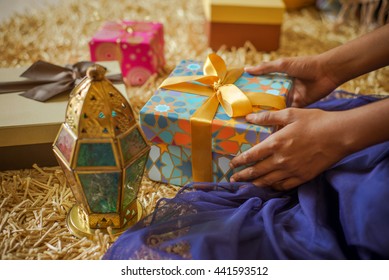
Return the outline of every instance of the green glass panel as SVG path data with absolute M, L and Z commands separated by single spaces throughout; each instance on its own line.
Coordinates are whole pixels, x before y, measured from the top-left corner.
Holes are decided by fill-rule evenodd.
M 125 163 L 128 163 L 132 158 L 140 153 L 143 149 L 147 147 L 147 145 L 138 129 L 134 129 L 125 137 L 120 140 L 120 143 Z
M 81 143 L 80 146 L 77 163 L 78 166 L 116 166 L 115 158 L 113 152 L 111 143 Z
M 119 188 L 120 173 L 99 173 L 95 174 L 78 174 L 80 180 L 91 211 L 95 213 L 110 213 L 117 212 L 117 207 Z
M 142 178 L 146 162 L 148 157 L 148 153 L 147 153 L 141 157 L 128 167 L 125 171 L 125 185 L 123 201 L 122 208 L 123 210 L 136 198 Z

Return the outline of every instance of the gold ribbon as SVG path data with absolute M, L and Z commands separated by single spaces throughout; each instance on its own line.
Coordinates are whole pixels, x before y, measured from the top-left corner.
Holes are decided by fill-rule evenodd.
M 203 67 L 203 71 L 204 75 L 184 76 L 169 77 L 161 84 L 160 88 L 200 95 L 209 97 L 196 111 L 190 119 L 191 129 L 192 153 L 192 173 L 194 182 L 212 182 L 212 138 L 211 125 L 214 117 L 220 104 L 230 117 L 235 117 L 244 116 L 253 112 L 253 106 L 261 106 L 270 107 L 276 109 L 282 109 L 286 107 L 285 101 L 283 97 L 264 93 L 252 92 L 243 92 L 238 87 L 233 84 L 244 72 L 243 68 L 237 68 L 227 69 L 225 62 L 221 57 L 212 52 L 207 58 Z

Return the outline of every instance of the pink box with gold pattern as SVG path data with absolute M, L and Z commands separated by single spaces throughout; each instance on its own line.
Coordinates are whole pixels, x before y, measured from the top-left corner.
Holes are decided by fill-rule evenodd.
M 120 62 L 124 80 L 127 85 L 136 86 L 144 84 L 151 75 L 158 72 L 165 65 L 164 50 L 164 41 L 163 24 L 156 22 L 134 21 L 121 20 L 123 21 L 105 22 L 89 42 L 90 55 L 92 61 L 107 61 L 116 60 Z

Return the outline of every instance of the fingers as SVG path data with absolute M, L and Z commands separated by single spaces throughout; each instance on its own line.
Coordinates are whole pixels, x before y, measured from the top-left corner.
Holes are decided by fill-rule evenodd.
M 298 186 L 303 182 L 300 178 L 296 177 L 287 177 L 290 175 L 281 170 L 277 170 L 251 180 L 243 178 L 247 175 L 247 178 L 250 178 L 253 173 L 249 169 L 248 173 L 244 172 L 245 173 L 236 174 L 229 180 L 232 182 L 250 182 L 254 185 L 258 187 L 269 187 L 279 191 L 284 191 L 289 190 Z
M 291 122 L 295 113 L 295 109 L 293 108 L 289 108 L 278 111 L 264 111 L 257 113 L 247 115 L 246 118 L 247 121 L 258 125 L 285 125 Z
M 285 179 L 278 182 L 274 183 L 273 184 L 271 187 L 276 190 L 281 191 L 289 190 L 298 186 L 303 183 L 303 181 L 297 177 L 291 177 L 286 179 Z
M 235 169 L 233 168 L 237 168 L 241 166 L 254 164 L 261 160 L 262 160 L 270 156 L 273 152 L 272 146 L 271 145 L 271 141 L 265 141 L 261 143 L 256 145 L 248 150 L 233 158 L 230 162 L 230 168 Z
M 244 71 L 248 72 L 250 74 L 255 75 L 259 75 L 266 74 L 274 72 L 279 72 L 288 74 L 288 70 L 290 62 L 290 58 L 282 58 L 280 59 L 268 62 L 264 62 L 259 65 L 255 66 L 248 66 L 244 68 Z
M 230 178 L 230 182 L 246 182 L 251 181 L 268 173 L 272 171 L 273 170 L 269 168 L 273 165 L 271 165 L 271 160 L 272 159 L 268 158 L 266 160 L 260 161 L 237 172 Z
M 277 134 L 275 133 L 260 143 L 257 144 L 253 147 L 239 155 L 233 158 L 230 163 L 230 168 L 236 168 L 240 166 L 253 164 L 268 157 L 273 154 L 276 149 L 279 145 L 279 141 L 276 141 L 272 136 Z M 273 112 L 263 112 L 254 114 L 250 114 L 246 117 L 247 121 L 257 124 L 262 125 L 273 125 L 284 126 L 294 121 L 295 111 L 301 109 L 291 108 Z
M 258 173 L 262 173 L 264 175 L 256 176 L 256 178 L 253 174 L 257 173 L 255 172 L 254 172 L 248 168 L 244 170 L 242 170 L 242 173 L 237 173 L 233 176 L 233 180 L 238 179 L 238 180 L 234 182 L 248 182 L 248 181 L 259 187 L 271 187 L 281 181 L 287 178 L 289 176 L 285 172 L 281 170 L 277 170 L 269 172 L 270 173 L 265 173 L 265 170 L 260 169 Z
M 283 170 L 271 170 L 266 166 L 268 166 L 265 159 L 264 161 L 252 166 L 246 168 L 236 173 L 230 178 L 230 182 L 250 182 L 258 187 L 269 187 L 279 191 L 283 191 L 291 189 L 299 185 L 303 182 L 300 178 L 296 176 L 292 176 L 288 173 Z

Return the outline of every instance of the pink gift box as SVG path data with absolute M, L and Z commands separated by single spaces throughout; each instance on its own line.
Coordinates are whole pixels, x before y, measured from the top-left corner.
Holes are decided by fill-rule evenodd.
M 164 45 L 163 24 L 156 22 L 132 21 L 123 21 L 113 22 L 105 22 L 89 42 L 90 52 L 92 61 L 109 61 L 116 60 L 120 62 L 123 77 L 126 84 L 132 86 L 142 85 L 152 74 L 157 72 L 165 65 L 164 50 Z

